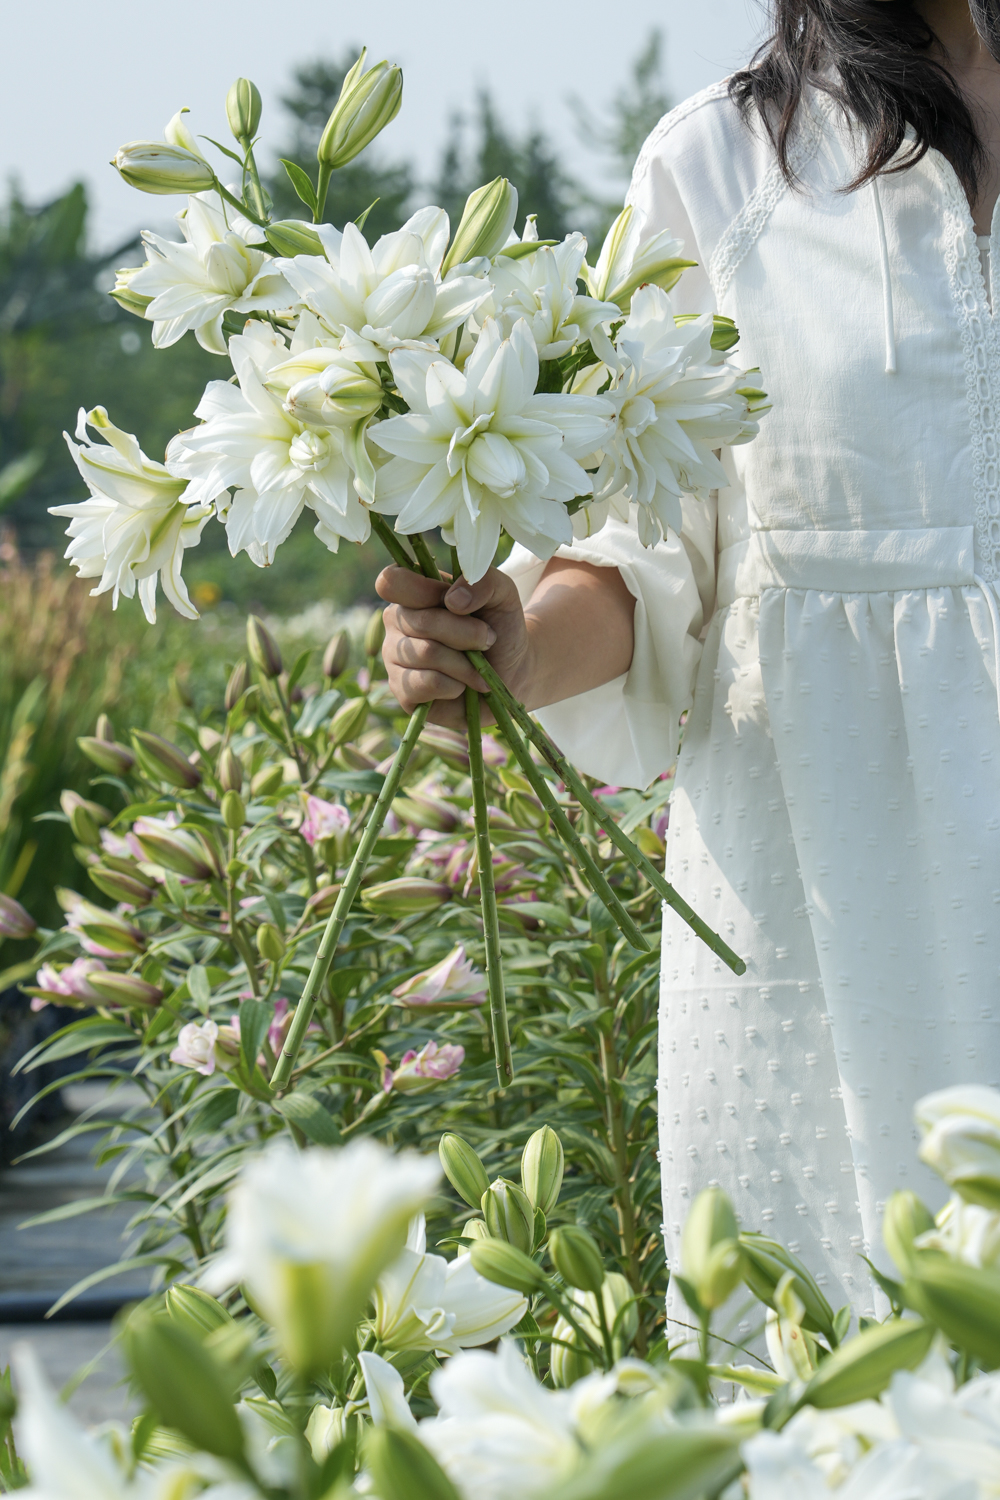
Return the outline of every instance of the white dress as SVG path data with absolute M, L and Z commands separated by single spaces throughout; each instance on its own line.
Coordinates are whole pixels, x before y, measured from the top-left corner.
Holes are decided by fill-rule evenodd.
M 939 1205 L 943 1187 L 916 1161 L 912 1106 L 921 1094 L 952 1083 L 1000 1083 L 1000 615 L 1000 328 L 993 325 L 969 205 L 953 170 L 939 153 L 849 195 L 839 191 L 856 169 L 849 132 L 827 100 L 816 94 L 803 110 L 792 156 L 802 190 L 790 191 L 762 134 L 745 127 L 720 84 L 667 115 L 643 147 L 630 192 L 651 233 L 670 227 L 699 262 L 673 294 L 679 311 L 718 309 L 738 322 L 740 363 L 758 366 L 774 404 L 757 441 L 724 455 L 733 483 L 711 503 L 685 502 L 685 533 L 647 552 L 620 522 L 563 554 L 620 569 L 635 599 L 636 652 L 628 675 L 538 715 L 577 766 L 613 784 L 644 787 L 675 759 L 680 713 L 690 706 L 671 810 L 666 875 L 749 964 L 737 979 L 667 910 L 663 930 L 659 1097 L 664 1229 L 669 1263 L 677 1264 L 680 1228 L 694 1194 L 716 1181 L 730 1194 L 743 1225 L 780 1237 L 816 1271 L 831 1300 L 870 1314 L 876 1306 L 863 1253 L 886 1266 L 878 1221 L 888 1194 L 907 1185 Z M 541 567 L 522 552 L 508 564 L 527 598 Z

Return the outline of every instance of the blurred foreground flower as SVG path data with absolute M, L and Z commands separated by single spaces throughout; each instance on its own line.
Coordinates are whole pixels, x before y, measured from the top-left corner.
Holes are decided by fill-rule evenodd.
M 99 958 L 77 958 L 60 971 L 48 963 L 42 965 L 35 978 L 35 986 L 52 994 L 52 1002 L 38 995 L 31 1000 L 31 1010 L 36 1011 L 43 1009 L 47 1004 L 73 1002 L 91 1005 L 100 1004 L 100 995 L 88 984 L 88 975 L 106 968 Z
M 407 1006 L 423 1010 L 471 1008 L 483 1004 L 486 998 L 486 978 L 467 957 L 464 945 L 460 944 L 436 965 L 413 976 L 392 991 L 393 997 Z
M 24 939 L 30 937 L 37 927 L 36 922 L 22 905 L 12 897 L 0 893 L 0 938 Z
M 924 1136 L 919 1149 L 920 1158 L 943 1178 L 954 1191 L 967 1201 L 1000 1210 L 1000 1093 L 991 1088 L 979 1086 L 957 1086 L 924 1096 L 916 1107 L 916 1120 Z

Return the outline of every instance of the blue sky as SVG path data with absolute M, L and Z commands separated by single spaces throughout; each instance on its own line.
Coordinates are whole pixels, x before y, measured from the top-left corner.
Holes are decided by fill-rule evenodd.
M 16 175 L 31 200 L 46 198 L 82 176 L 92 191 L 94 241 L 112 244 L 146 222 L 163 222 L 167 199 L 156 205 L 127 188 L 107 164 L 119 144 L 128 139 L 161 137 L 163 125 L 180 105 L 189 105 L 193 130 L 226 140 L 224 104 L 228 84 L 240 73 L 254 78 L 264 99 L 263 136 L 276 145 L 283 127 L 276 108 L 294 65 L 315 56 L 339 55 L 352 41 L 368 45 L 372 59 L 386 55 L 405 67 L 403 110 L 384 136 L 386 154 L 413 158 L 422 173 L 432 175 L 451 114 L 469 105 L 481 85 L 488 84 L 510 123 L 540 122 L 577 176 L 600 185 L 600 165 L 574 139 L 568 96 L 575 93 L 597 102 L 614 94 L 653 26 L 666 34 L 668 83 L 677 102 L 732 70 L 747 55 L 763 24 L 759 0 L 626 0 L 615 5 L 589 0 L 498 0 L 476 7 L 439 0 L 382 0 L 348 8 L 320 0 L 173 0 L 170 5 L 127 5 L 100 0 L 36 0 L 30 5 L 5 1 L 0 39 L 0 178 Z

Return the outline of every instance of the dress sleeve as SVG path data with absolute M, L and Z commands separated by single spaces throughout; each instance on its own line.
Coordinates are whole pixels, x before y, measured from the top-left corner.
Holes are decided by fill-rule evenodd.
M 715 601 L 717 500 L 704 501 L 685 496 L 682 536 L 671 531 L 661 543 L 646 550 L 639 541 L 633 509 L 629 524 L 611 518 L 597 534 L 559 549 L 558 556 L 603 567 L 617 567 L 635 600 L 633 660 L 627 673 L 609 683 L 537 711 L 542 725 L 579 769 L 610 784 L 643 789 L 672 766 L 678 752 L 680 716 L 691 703 L 701 651 L 701 637 Z M 699 246 L 663 141 L 655 151 L 640 154 L 628 199 L 644 216 L 644 238 L 668 228 L 685 243 L 685 256 L 700 263 L 686 272 L 671 296 L 677 311 L 700 313 L 714 309 L 713 289 L 703 268 L 706 247 Z M 525 549 L 517 545 L 503 568 L 516 582 L 523 604 L 529 600 L 546 566 Z

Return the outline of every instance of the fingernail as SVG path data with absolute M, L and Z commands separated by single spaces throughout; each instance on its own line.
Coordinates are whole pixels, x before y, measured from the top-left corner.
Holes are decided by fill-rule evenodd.
M 492 628 L 487 626 L 486 637 L 486 646 L 488 650 L 495 642 L 497 638 L 496 632 Z
M 447 592 L 447 602 L 462 608 L 471 603 L 472 597 L 471 589 L 464 582 L 459 581 Z

